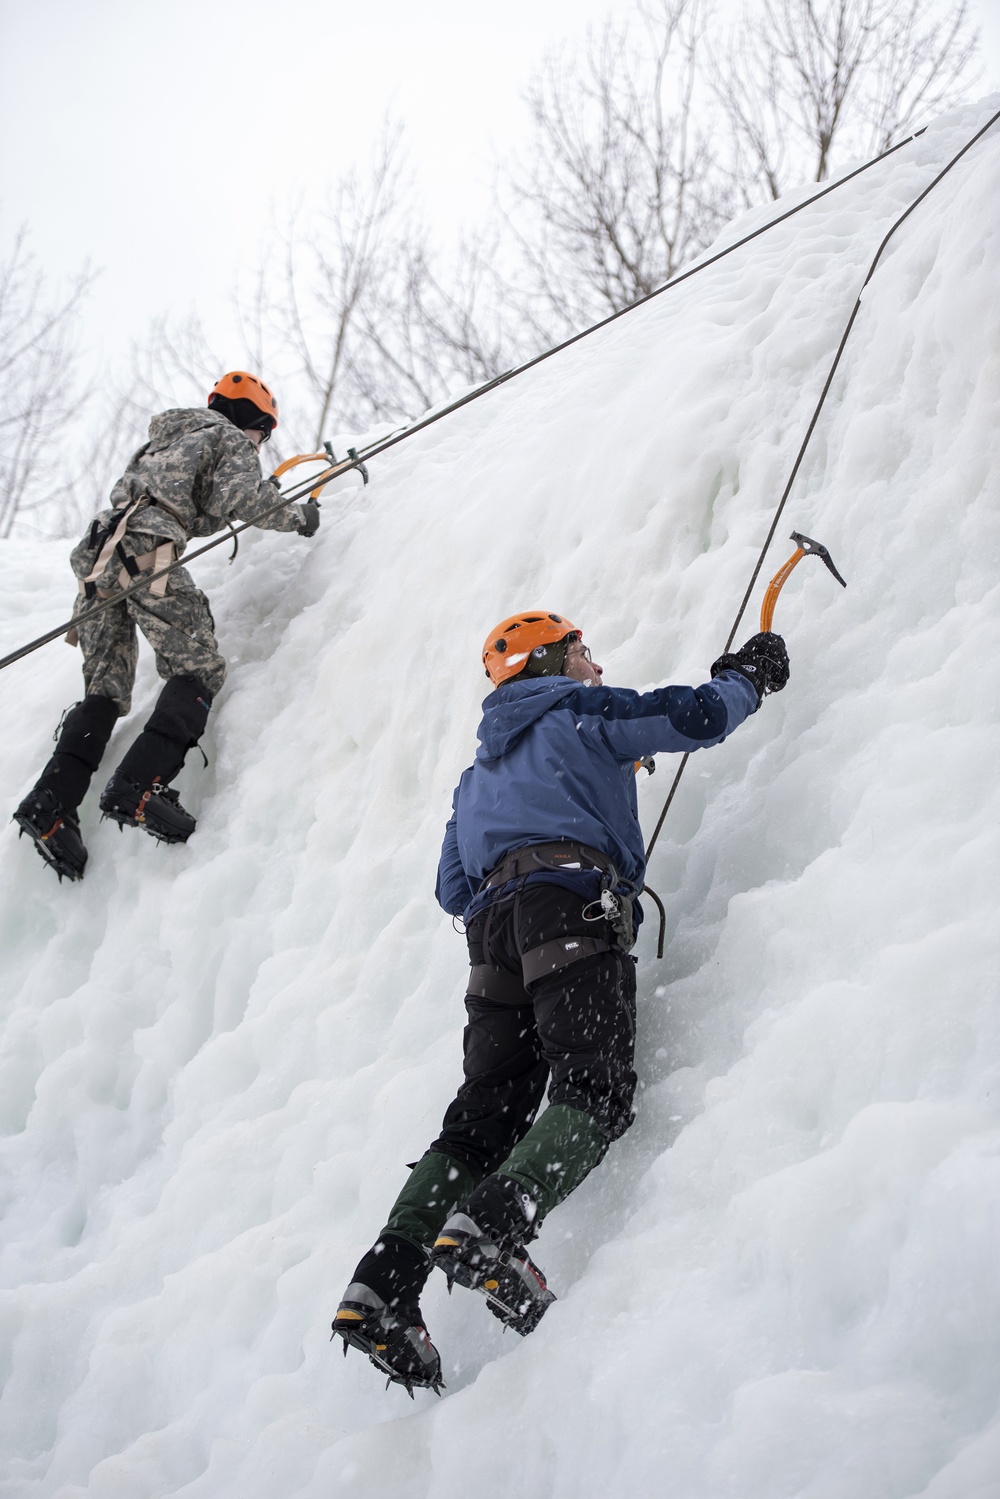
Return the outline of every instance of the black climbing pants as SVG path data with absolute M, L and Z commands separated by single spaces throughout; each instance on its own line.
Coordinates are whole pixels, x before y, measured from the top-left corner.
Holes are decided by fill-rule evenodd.
M 472 966 L 491 965 L 497 972 L 502 999 L 468 994 L 464 1052 L 465 1080 L 445 1115 L 441 1133 L 430 1148 L 465 1164 L 480 1178 L 496 1170 L 528 1131 L 548 1087 L 549 1105 L 565 1105 L 590 1117 L 606 1144 L 622 1135 L 633 1119 L 635 1018 L 635 961 L 617 948 L 608 923 L 583 919 L 587 901 L 557 885 L 538 883 L 506 896 L 472 919 L 467 934 Z M 607 940 L 612 950 L 587 956 L 523 985 L 522 956 L 562 935 Z
M 631 1123 L 634 1089 L 635 961 L 616 947 L 608 923 L 584 919 L 585 900 L 558 886 L 538 883 L 498 900 L 469 924 L 470 987 L 490 992 L 467 994 L 463 1084 L 445 1114 L 442 1131 L 412 1171 L 391 1210 L 380 1240 L 360 1264 L 354 1278 L 376 1287 L 387 1300 L 401 1294 L 416 1299 L 428 1270 L 427 1253 L 447 1218 L 485 1177 L 498 1170 L 522 1184 L 539 1208 L 535 1226 L 576 1188 Z M 567 956 L 578 937 L 606 947 L 525 982 L 525 968 L 536 973 L 540 946 L 565 939 Z M 402 1286 L 388 1273 L 401 1252 L 406 1269 Z M 417 1248 L 417 1257 L 398 1248 L 398 1238 Z M 536 1122 L 548 1082 L 549 1107 Z

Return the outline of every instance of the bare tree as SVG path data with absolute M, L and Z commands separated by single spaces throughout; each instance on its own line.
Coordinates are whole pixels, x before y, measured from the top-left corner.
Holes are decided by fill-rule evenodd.
M 550 57 L 527 94 L 534 129 L 530 158 L 515 168 L 502 192 L 511 202 L 506 214 L 516 237 L 521 262 L 514 283 L 530 289 L 520 306 L 540 341 L 627 306 L 660 285 L 711 241 L 730 213 L 730 196 L 713 152 L 710 101 L 700 73 L 710 7 L 707 0 L 645 0 L 627 25 L 607 24 L 580 52 L 566 51 Z
M 381 405 L 365 413 L 366 400 L 359 399 L 355 374 L 359 337 L 365 324 L 379 319 L 392 292 L 409 233 L 418 232 L 409 220 L 399 127 L 387 127 L 378 144 L 368 175 L 354 168 L 337 183 L 323 212 L 307 216 L 297 214 L 279 245 L 261 263 L 251 304 L 242 310 L 247 339 L 262 364 L 291 376 L 301 397 L 305 394 L 312 430 L 309 442 L 318 447 L 333 417 L 357 421 L 386 414 Z
M 712 0 L 640 0 L 630 22 L 590 34 L 584 48 L 551 55 L 528 93 L 534 131 L 529 157 L 511 169 L 498 190 L 504 206 L 500 223 L 442 254 L 419 211 L 400 126 L 386 123 L 368 167 L 351 170 L 335 184 L 324 207 L 291 213 L 238 298 L 237 361 L 278 384 L 283 418 L 271 452 L 278 456 L 319 448 L 326 437 L 414 417 L 462 388 L 488 380 L 522 357 L 654 291 L 707 246 L 736 208 L 778 195 L 793 177 L 824 177 L 843 151 L 877 151 L 924 113 L 956 100 L 971 82 L 977 39 L 968 22 L 967 0 L 936 10 L 937 0 L 749 0 L 739 32 L 722 48 Z M 164 400 L 201 399 L 224 365 L 196 320 L 160 322 L 138 360 L 136 383 L 115 409 L 118 440 Z
M 510 362 L 512 343 L 506 336 L 493 278 L 491 245 L 470 238 L 449 258 L 436 252 L 414 203 L 416 195 L 399 126 L 386 124 L 367 170 L 351 169 L 334 185 L 324 208 L 293 211 L 262 253 L 249 285 L 238 294 L 239 360 L 279 386 L 283 417 L 272 450 L 276 457 L 318 448 L 333 431 L 363 431 L 377 422 L 408 420 L 462 387 L 490 378 Z M 135 404 L 153 410 L 162 398 L 206 388 L 223 367 L 196 317 L 183 321 L 159 320 L 144 347 L 136 350 Z
M 756 202 L 762 193 L 775 199 L 793 180 L 825 180 L 837 158 L 874 155 L 933 113 L 964 99 L 977 79 L 978 33 L 971 27 L 967 0 L 960 0 L 945 11 L 935 0 L 756 0 L 745 9 L 713 85 L 730 123 L 734 154 L 733 176 L 744 203 Z
M 411 236 L 400 248 L 393 277 L 383 286 L 380 300 L 362 308 L 359 335 L 351 355 L 351 375 L 358 399 L 373 418 L 412 416 L 454 396 L 458 391 L 490 380 L 516 359 L 519 347 L 515 333 L 503 313 L 494 274 L 494 252 L 485 237 L 469 237 L 447 258 L 433 253 L 425 236 Z
M 515 273 L 508 276 L 508 302 L 539 345 L 629 305 L 666 281 L 707 246 L 736 209 L 778 196 L 794 180 L 826 178 L 833 162 L 849 154 L 873 155 L 929 114 L 965 98 L 976 79 L 977 34 L 969 23 L 968 0 L 854 0 L 747 0 L 740 25 L 722 46 L 713 0 L 641 0 L 627 25 L 609 24 L 580 51 L 552 55 L 527 94 L 533 125 L 531 156 L 501 178 L 500 194 L 515 250 Z
M 340 180 L 325 210 L 297 223 L 283 241 L 277 278 L 273 255 L 258 275 L 256 296 L 245 320 L 248 340 L 263 365 L 287 369 L 298 392 L 306 391 L 313 424 L 312 444 L 319 444 L 332 421 L 357 427 L 411 417 L 448 396 L 455 385 L 487 379 L 501 369 L 506 345 L 490 302 L 491 262 L 485 245 L 470 240 L 449 261 L 434 251 L 423 219 L 414 207 L 415 187 L 407 164 L 400 126 L 386 125 L 367 176 L 353 170 Z
M 17 521 L 32 513 L 45 530 L 63 530 L 73 525 L 78 517 L 65 470 L 65 451 L 59 440 L 69 422 L 78 417 L 88 398 L 79 381 L 76 347 L 76 320 L 79 307 L 93 279 L 88 270 L 74 277 L 67 291 L 52 291 L 29 246 L 25 229 L 16 234 L 12 250 L 0 267 L 0 537 L 8 537 Z
M 66 498 L 67 516 L 72 518 L 72 529 L 107 506 L 111 489 L 134 451 L 146 441 L 149 418 L 159 403 L 144 398 L 142 390 L 134 387 L 128 390 L 119 389 L 106 374 L 102 379 L 100 390 L 93 393 L 88 404 L 88 418 L 84 428 L 77 424 L 74 431 L 75 468 L 67 473 L 63 492 Z

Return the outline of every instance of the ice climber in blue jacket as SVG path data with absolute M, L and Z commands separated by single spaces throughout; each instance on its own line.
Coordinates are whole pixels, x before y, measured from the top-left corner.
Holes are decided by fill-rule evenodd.
M 691 752 L 718 744 L 788 680 L 788 658 L 781 636 L 764 632 L 713 664 L 710 682 L 696 688 L 672 685 L 645 693 L 607 687 L 577 628 L 559 614 L 537 609 L 510 617 L 490 633 L 482 655 L 495 690 L 485 699 L 476 760 L 459 781 L 440 857 L 436 894 L 445 911 L 464 920 L 470 955 L 463 1084 L 445 1114 L 440 1135 L 414 1166 L 377 1241 L 359 1263 L 333 1321 L 334 1332 L 362 1351 L 395 1383 L 441 1389 L 441 1362 L 425 1328 L 418 1300 L 431 1268 L 485 1295 L 490 1312 L 525 1336 L 555 1298 L 525 1249 L 550 1211 L 576 1188 L 633 1121 L 636 963 L 631 955 L 646 867 L 635 785 L 636 761 L 659 752 Z M 547 1088 L 548 1108 L 535 1118 Z

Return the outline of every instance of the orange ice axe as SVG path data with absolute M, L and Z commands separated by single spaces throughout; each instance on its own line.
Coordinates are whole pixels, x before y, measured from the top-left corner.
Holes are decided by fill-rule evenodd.
M 761 608 L 760 628 L 762 632 L 771 632 L 774 612 L 779 593 L 797 564 L 807 555 L 814 555 L 820 558 L 839 583 L 843 586 L 847 586 L 845 581 L 836 568 L 826 547 L 820 543 L 800 533 L 793 532 L 790 537 L 796 544 L 796 550 L 775 575 L 768 586 Z

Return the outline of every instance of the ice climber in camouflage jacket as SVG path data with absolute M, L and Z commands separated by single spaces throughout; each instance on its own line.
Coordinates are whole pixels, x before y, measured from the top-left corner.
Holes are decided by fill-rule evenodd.
M 125 590 L 144 574 L 152 575 L 180 557 L 190 539 L 209 536 L 238 521 L 252 521 L 278 502 L 277 480 L 262 480 L 257 450 L 277 424 L 277 405 L 266 384 L 246 372 L 231 372 L 215 385 L 205 409 L 172 409 L 152 418 L 148 442 L 136 453 L 112 491 L 110 508 L 98 515 L 70 558 L 79 587 L 76 614 L 97 598 L 116 601 L 90 619 L 82 619 L 74 634 L 82 648 L 85 697 L 64 713 L 55 750 L 37 783 L 15 812 L 15 819 L 61 876 L 81 879 L 88 856 L 79 829 L 78 809 L 103 756 L 117 718 L 129 713 L 138 653 L 136 625 L 152 646 L 163 685 L 153 712 L 106 787 L 100 801 L 101 811 L 122 825 L 138 826 L 164 842 L 185 842 L 196 826 L 170 785 L 204 731 L 210 706 L 225 680 L 226 665 L 218 649 L 208 600 L 182 567 L 125 597 Z M 256 523 L 263 528 L 312 536 L 320 523 L 318 506 L 291 504 Z

